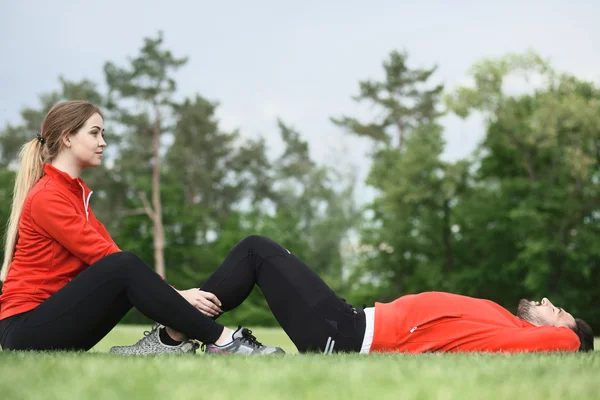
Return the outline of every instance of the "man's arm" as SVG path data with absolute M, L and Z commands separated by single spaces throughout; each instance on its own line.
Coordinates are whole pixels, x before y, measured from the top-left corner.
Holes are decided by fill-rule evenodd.
M 484 351 L 499 352 L 556 352 L 560 351 L 569 352 L 573 352 L 578 350 L 580 346 L 580 342 L 578 337 L 573 330 L 565 327 L 541 326 L 543 327 L 519 328 L 506 328 L 499 331 L 498 334 L 488 339 Z

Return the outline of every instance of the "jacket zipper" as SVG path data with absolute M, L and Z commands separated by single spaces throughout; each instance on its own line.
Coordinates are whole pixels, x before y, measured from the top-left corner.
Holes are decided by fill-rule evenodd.
M 86 202 L 85 193 L 85 189 L 82 184 L 78 182 L 82 189 L 82 197 L 86 215 L 86 220 L 89 220 L 89 213 L 88 211 L 89 201 L 93 192 L 94 191 L 90 191 L 89 195 L 88 193 L 87 201 Z

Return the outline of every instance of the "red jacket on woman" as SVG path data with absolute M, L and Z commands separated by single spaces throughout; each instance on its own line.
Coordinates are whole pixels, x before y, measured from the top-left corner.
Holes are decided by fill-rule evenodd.
M 18 314 L 34 309 L 91 264 L 103 257 L 120 250 L 114 242 L 103 225 L 97 220 L 89 206 L 89 200 L 92 192 L 80 178 L 76 179 L 46 163 L 44 169 L 45 174 L 28 193 L 22 210 L 18 231 L 19 235 L 13 259 L 0 296 L 0 320 Z

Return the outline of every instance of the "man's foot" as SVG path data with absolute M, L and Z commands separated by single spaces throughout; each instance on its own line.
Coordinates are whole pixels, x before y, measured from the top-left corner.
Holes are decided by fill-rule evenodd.
M 222 354 L 230 355 L 231 354 L 254 355 L 286 354 L 280 347 L 266 346 L 257 341 L 256 337 L 252 335 L 251 331 L 240 326 L 232 335 L 233 340 L 226 344 L 220 346 L 213 344 L 203 345 L 202 347 L 205 353 L 209 355 Z
M 110 349 L 111 353 L 126 355 L 147 355 L 170 354 L 181 354 L 190 353 L 195 354 L 196 350 L 199 346 L 198 343 L 192 340 L 187 340 L 182 342 L 178 345 L 173 346 L 164 344 L 160 339 L 160 325 L 156 324 L 150 332 L 144 332 L 144 337 L 134 344 L 130 346 L 115 346 Z

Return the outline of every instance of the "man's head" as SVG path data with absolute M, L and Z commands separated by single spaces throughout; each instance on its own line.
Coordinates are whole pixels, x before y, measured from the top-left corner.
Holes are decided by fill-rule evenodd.
M 586 322 L 581 319 L 573 317 L 570 313 L 559 307 L 554 306 L 546 297 L 539 301 L 532 301 L 525 299 L 520 299 L 517 310 L 517 317 L 527 321 L 536 326 L 549 326 L 566 327 L 572 329 L 578 336 L 580 340 L 580 351 L 589 351 L 594 349 L 594 338 L 592 329 Z

